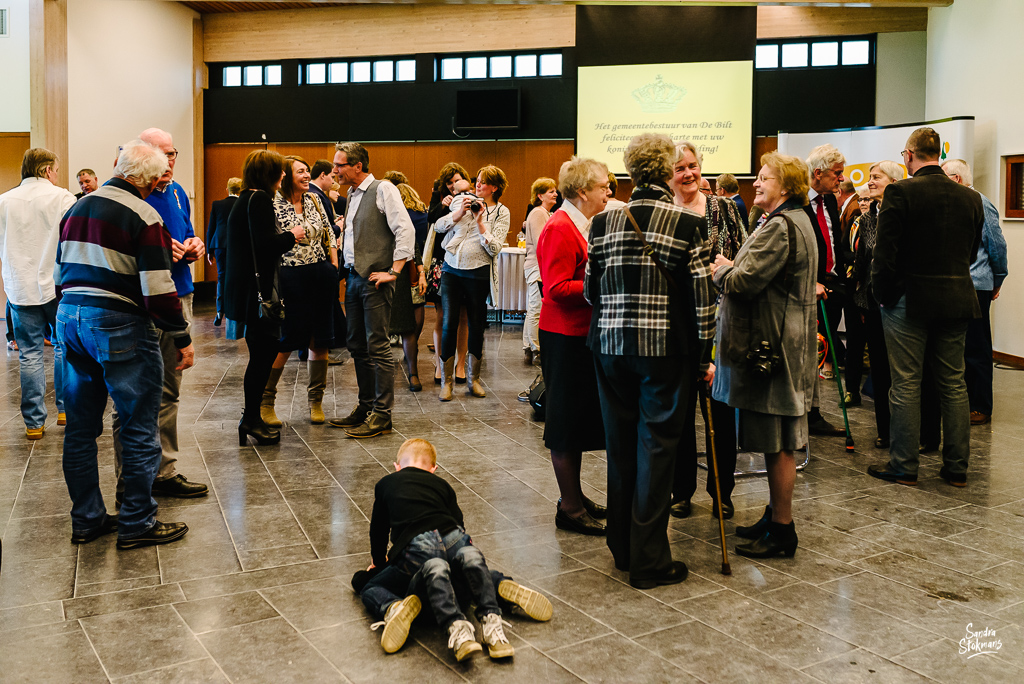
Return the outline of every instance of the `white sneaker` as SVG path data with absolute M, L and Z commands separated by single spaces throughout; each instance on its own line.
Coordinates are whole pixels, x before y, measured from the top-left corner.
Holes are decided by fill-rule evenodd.
M 482 630 L 483 640 L 488 646 L 489 656 L 492 658 L 506 658 L 514 655 L 514 649 L 504 634 L 503 628 L 502 624 L 511 627 L 511 625 L 501 619 L 500 615 L 492 613 L 484 616 L 482 623 Z
M 463 620 L 456 620 L 449 628 L 449 637 L 448 647 L 452 650 L 456 660 L 460 662 L 464 660 L 474 653 L 482 651 L 482 647 L 475 639 L 475 630 L 473 625 L 469 621 Z
M 384 621 L 378 622 L 371 625 L 371 630 L 375 630 L 383 625 L 381 644 L 386 653 L 394 653 L 403 646 L 408 636 L 411 624 L 421 610 L 421 603 L 417 595 L 411 595 L 400 601 L 392 603 L 386 612 Z
M 547 621 L 552 618 L 553 606 L 545 596 L 516 582 L 507 579 L 500 582 L 498 588 L 498 594 L 501 598 L 518 607 L 527 615 L 533 619 L 540 621 Z

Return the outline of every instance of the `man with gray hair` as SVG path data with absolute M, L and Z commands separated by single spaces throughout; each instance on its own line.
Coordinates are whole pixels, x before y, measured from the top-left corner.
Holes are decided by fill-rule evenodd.
M 47 412 L 44 400 L 46 388 L 43 352 L 46 332 L 54 327 L 58 302 L 55 289 L 54 268 L 61 218 L 76 200 L 68 190 L 56 186 L 59 163 L 56 154 L 42 148 L 33 148 L 24 152 L 20 185 L 0 196 L 0 259 L 5 291 L 10 305 L 11 319 L 7 327 L 13 326 L 19 352 L 21 391 L 21 411 L 28 440 L 39 440 L 44 435 Z M 59 339 L 54 336 L 54 385 L 59 426 L 64 424 L 62 353 Z
M 965 376 L 971 411 L 971 425 L 990 423 L 993 405 L 992 383 L 993 379 L 993 354 L 990 319 L 991 303 L 998 298 L 1002 283 L 1008 274 L 1007 247 L 1001 228 L 998 209 L 987 197 L 979 193 L 983 204 L 985 219 L 981 242 L 975 259 L 971 266 L 971 276 L 976 290 L 981 311 L 981 318 L 971 320 L 968 325 L 965 343 Z M 962 159 L 947 160 L 942 167 L 947 176 L 959 184 L 973 189 L 973 176 L 969 165 Z
M 157 506 L 151 491 L 162 458 L 158 424 L 164 374 L 162 353 L 153 326 L 172 341 L 174 352 L 172 361 L 179 372 L 193 364 L 193 348 L 172 277 L 171 239 L 158 213 L 143 200 L 156 188 L 169 163 L 161 151 L 138 139 L 121 147 L 112 180 L 74 205 L 61 222 L 61 237 L 57 253 L 63 296 L 57 315 L 57 335 L 66 346 L 67 425 L 64 437 L 63 471 L 72 503 L 72 544 L 88 543 L 106 534 L 118 532 L 117 548 L 125 549 L 171 542 L 183 537 L 189 529 L 184 523 L 162 523 L 155 518 Z M 122 501 L 120 515 L 108 515 L 100 492 L 96 441 L 102 430 L 108 395 L 112 399 L 120 420 Z

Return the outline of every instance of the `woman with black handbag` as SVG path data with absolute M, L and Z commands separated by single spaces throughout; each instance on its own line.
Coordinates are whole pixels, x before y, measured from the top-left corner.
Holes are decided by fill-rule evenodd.
M 807 203 L 808 173 L 806 165 L 799 159 L 772 152 L 762 156 L 762 167 L 755 183 L 755 205 L 765 210 L 766 222 L 744 242 L 733 262 L 719 254 L 712 265 L 713 280 L 723 294 L 718 310 L 716 371 L 713 380 L 713 397 L 739 410 L 739 439 L 745 450 L 764 452 L 771 498 L 763 517 L 753 525 L 736 527 L 737 536 L 754 541 L 735 547 L 738 554 L 758 558 L 794 555 L 798 542 L 792 517 L 792 498 L 796 472 L 795 452 L 808 442 L 808 421 L 816 369 L 816 277 L 817 251 L 815 234 L 804 208 Z
M 305 237 L 304 229 L 300 225 L 290 231 L 279 232 L 275 223 L 273 199 L 284 177 L 285 160 L 279 153 L 259 149 L 247 155 L 242 170 L 242 191 L 229 216 L 227 227 L 227 266 L 225 276 L 225 311 L 227 339 L 244 339 L 250 354 L 243 381 L 245 405 L 242 418 L 238 427 L 240 446 L 245 446 L 247 436 L 251 436 L 261 445 L 278 443 L 280 439 L 280 431 L 266 426 L 260 415 L 260 403 L 278 347 L 282 311 L 277 282 L 281 255 L 293 247 L 296 241 Z

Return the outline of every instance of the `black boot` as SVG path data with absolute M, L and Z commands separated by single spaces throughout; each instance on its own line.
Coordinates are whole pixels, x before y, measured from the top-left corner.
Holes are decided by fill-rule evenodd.
M 749 526 L 737 526 L 735 529 L 736 536 L 747 539 L 757 539 L 763 535 L 767 530 L 772 518 L 772 511 L 770 505 L 767 505 L 761 519 L 753 525 Z
M 261 420 L 255 420 L 247 421 L 245 415 L 238 424 L 239 446 L 247 446 L 247 436 L 251 437 L 260 445 L 271 445 L 279 443 L 281 436 L 280 431 L 270 428 Z
M 737 554 L 752 558 L 770 558 L 782 554 L 788 557 L 792 557 L 797 547 L 798 541 L 793 521 L 787 524 L 770 522 L 767 531 L 759 538 L 746 544 L 737 545 L 735 549 Z

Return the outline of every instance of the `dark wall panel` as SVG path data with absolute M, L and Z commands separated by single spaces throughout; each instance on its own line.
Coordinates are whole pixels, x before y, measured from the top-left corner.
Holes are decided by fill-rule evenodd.
M 875 99 L 876 71 L 874 65 L 861 68 L 772 70 L 754 70 L 755 117 L 755 136 L 774 136 L 781 132 L 810 132 L 875 125 Z

